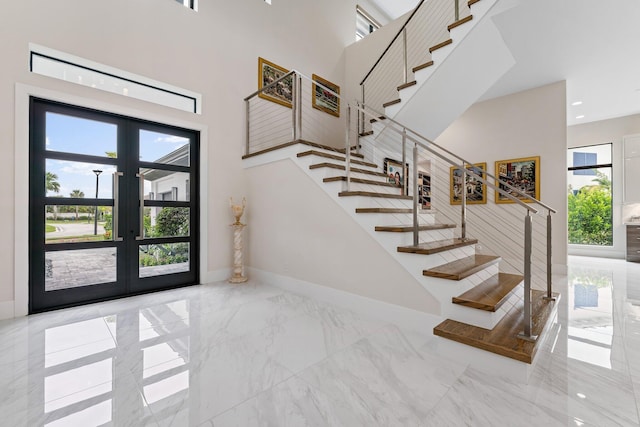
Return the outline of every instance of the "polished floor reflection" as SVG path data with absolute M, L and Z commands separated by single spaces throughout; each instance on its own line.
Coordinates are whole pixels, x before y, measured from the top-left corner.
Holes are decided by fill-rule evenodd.
M 0 424 L 10 426 L 383 426 L 556 426 L 639 426 L 640 374 L 640 263 L 572 257 L 568 277 L 556 280 L 556 288 L 564 294 L 553 336 L 538 353 L 538 362 L 527 384 L 497 378 L 439 355 L 436 340 L 427 330 L 420 334 L 255 282 L 238 286 L 221 283 L 180 289 L 0 322 Z

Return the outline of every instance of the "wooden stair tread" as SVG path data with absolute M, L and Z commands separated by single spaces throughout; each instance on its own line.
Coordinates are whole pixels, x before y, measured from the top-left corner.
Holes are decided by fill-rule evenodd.
M 423 275 L 431 277 L 435 277 L 453 280 L 460 280 L 499 262 L 502 257 L 490 255 L 481 255 L 477 254 L 464 258 L 423 271 Z
M 363 184 L 380 186 L 387 187 L 398 188 L 394 183 L 390 183 L 385 181 L 376 181 L 358 178 L 353 178 L 353 176 L 350 180 L 351 183 L 359 183 Z M 348 177 L 344 176 L 338 176 L 334 177 L 328 177 L 323 179 L 323 182 L 327 182 L 346 181 Z
M 364 155 L 362 154 L 351 151 L 350 155 L 353 157 L 357 157 L 363 159 L 364 159 Z M 339 153 L 345 154 L 346 150 L 347 149 L 344 148 L 337 150 Z M 352 151 L 354 149 L 356 149 L 356 147 L 352 147 Z
M 473 15 L 468 15 L 468 16 L 457 21 L 447 26 L 448 31 L 450 31 L 455 28 L 463 24 L 472 20 L 473 19 Z
M 472 245 L 477 243 L 477 239 L 468 239 L 455 238 L 449 239 L 422 243 L 418 245 L 406 246 L 397 247 L 398 252 L 405 253 L 423 254 L 426 255 L 437 253 L 461 247 Z
M 368 197 L 385 198 L 394 199 L 409 200 L 413 200 L 412 196 L 408 196 L 397 194 L 378 193 L 374 192 L 358 191 L 344 191 L 339 193 L 338 192 L 339 197 L 360 196 Z
M 504 304 L 517 286 L 525 279 L 522 275 L 503 273 L 498 273 L 466 292 L 456 297 L 452 298 L 452 303 L 487 311 L 494 312 Z
M 324 149 L 330 151 L 339 152 L 339 149 L 325 145 L 312 142 L 304 140 L 299 139 L 288 142 L 264 149 L 247 155 L 243 155 L 241 159 L 246 159 L 270 152 L 274 151 L 288 147 L 299 144 L 305 145 L 316 148 Z
M 370 119 L 370 123 L 374 123 L 378 121 L 385 120 L 387 119 L 385 118 L 387 117 L 381 116 L 377 118 L 374 118 Z
M 313 164 L 308 167 L 311 169 L 325 168 L 323 167 L 341 170 L 346 170 L 346 165 L 342 164 L 326 163 Z M 349 171 L 375 176 L 388 178 L 387 174 L 380 172 L 351 167 Z
M 297 157 L 303 157 L 313 155 L 320 157 L 322 157 L 340 161 L 346 161 L 346 157 L 326 153 L 314 150 L 311 150 L 303 152 L 297 154 Z M 360 160 L 354 159 L 350 159 L 351 163 L 369 167 L 375 168 L 379 167 L 375 164 L 371 163 Z
M 356 213 L 378 213 L 399 214 L 409 214 L 413 212 L 411 208 L 356 208 Z
M 401 102 L 401 99 L 399 98 L 391 101 L 389 101 L 387 102 L 382 105 L 383 107 L 384 108 L 397 104 Z
M 406 88 L 413 86 L 417 84 L 417 81 L 413 80 L 415 81 L 408 82 L 398 86 L 397 89 L 399 91 L 400 91 Z
M 448 39 L 440 43 L 429 48 L 429 53 L 433 53 L 435 51 L 448 45 L 452 43 L 452 39 Z
M 433 65 L 434 63 L 433 61 L 429 61 L 425 63 L 424 63 L 413 68 L 412 71 L 414 73 L 425 68 L 427 68 Z
M 447 319 L 434 328 L 434 335 L 442 337 L 526 363 L 531 364 L 538 349 L 543 340 L 539 338 L 535 343 L 520 339 L 516 336 L 524 330 L 523 309 L 524 303 L 522 299 L 518 304 L 515 304 L 493 329 L 489 330 L 453 320 Z M 541 337 L 552 323 L 548 320 L 552 319 L 560 297 L 558 293 L 553 294 L 557 301 L 548 301 L 544 299 L 546 292 L 532 289 L 532 334 Z
M 468 2 L 468 6 L 470 7 L 474 4 L 479 2 L 481 0 L 469 0 Z
M 394 226 L 376 226 L 374 231 L 385 232 L 413 232 L 413 225 L 396 225 Z M 418 226 L 419 231 L 441 230 L 444 229 L 456 228 L 456 224 L 423 224 Z

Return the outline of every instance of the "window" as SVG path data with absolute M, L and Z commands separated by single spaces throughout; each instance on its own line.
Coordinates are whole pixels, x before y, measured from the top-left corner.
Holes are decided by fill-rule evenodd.
M 381 26 L 372 16 L 365 11 L 358 5 L 356 7 L 356 41 L 360 40 L 369 34 L 380 28 Z
M 179 3 L 182 4 L 186 7 L 188 7 L 195 10 L 196 8 L 196 0 L 175 0 Z
M 613 246 L 612 201 L 612 143 L 598 145 L 569 149 L 568 162 L 568 228 L 569 244 L 575 244 L 601 246 Z
M 34 73 L 97 89 L 114 93 L 124 96 L 158 104 L 197 114 L 201 114 L 201 95 L 197 93 L 102 64 L 42 46 L 30 44 L 30 71 Z

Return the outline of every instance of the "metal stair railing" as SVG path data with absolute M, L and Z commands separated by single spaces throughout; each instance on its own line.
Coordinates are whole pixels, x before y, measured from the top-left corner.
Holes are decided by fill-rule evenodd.
M 343 125 L 339 118 L 343 114 L 341 110 L 339 89 L 331 87 L 318 77 L 310 78 L 294 69 L 245 98 L 246 127 L 245 132 L 245 156 L 281 145 L 297 141 L 308 141 L 320 144 L 334 151 L 340 151 L 335 147 L 336 141 L 342 141 L 344 137 L 341 130 Z
M 413 67 L 426 63 L 432 58 L 428 48 L 449 39 L 448 25 L 470 15 L 470 10 L 467 2 L 459 0 L 421 0 L 406 21 L 362 80 L 360 84 L 361 90 L 361 102 L 378 110 L 382 110 L 382 104 L 398 97 L 396 87 L 409 82 Z M 358 128 L 361 132 L 368 130 L 364 116 L 360 115 L 358 119 Z
M 552 215 L 556 210 L 488 172 L 479 173 L 465 166 L 474 164 L 367 105 L 355 101 L 347 105 L 341 113 L 340 94 L 328 85 L 293 70 L 245 98 L 246 108 L 246 133 L 245 156 L 293 142 L 307 141 L 323 144 L 322 148 L 345 154 L 346 190 L 350 190 L 352 183 L 351 157 L 354 146 L 369 162 L 380 164 L 384 157 L 400 157 L 402 165 L 410 164 L 411 174 L 410 178 L 402 177 L 401 192 L 412 197 L 411 219 L 414 245 L 420 244 L 419 220 L 424 216 L 435 215 L 438 220 L 460 223 L 460 239 L 478 238 L 482 246 L 501 256 L 507 268 L 524 276 L 524 332 L 518 336 L 526 340 L 536 340 L 532 333 L 531 302 L 532 278 L 545 282 L 546 299 L 552 299 L 551 258 Z M 451 167 L 462 171 L 462 183 L 466 183 L 468 177 L 511 201 L 511 205 L 488 204 L 468 206 L 466 190 L 461 192 L 460 208 L 450 203 L 448 191 Z M 430 169 L 432 209 L 424 209 L 418 185 L 418 169 L 427 169 Z M 260 97 L 285 82 L 288 89 L 282 93 L 290 93 L 289 105 L 285 106 Z M 361 139 L 359 131 L 363 118 L 376 119 L 382 127 L 373 135 Z M 391 206 L 404 207 L 404 201 L 386 200 Z M 334 147 L 337 140 L 345 140 L 344 148 Z M 346 122 L 346 127 L 341 121 L 337 127 L 335 120 L 341 115 Z M 396 214 L 401 223 L 408 220 L 404 214 Z M 519 215 L 525 210 L 524 221 Z M 377 192 L 376 188 L 371 186 L 370 191 Z M 382 206 L 379 200 L 371 201 Z
M 377 134 L 364 138 L 360 138 L 365 156 L 375 163 L 385 156 L 395 156 L 403 159 L 401 164 L 408 164 L 411 171 L 409 179 L 402 178 L 403 193 L 412 196 L 413 244 L 419 245 L 419 205 L 418 170 L 428 163 L 431 170 L 432 203 L 437 215 L 443 220 L 453 220 L 460 224 L 460 238 L 464 240 L 478 236 L 482 246 L 486 243 L 497 254 L 508 252 L 503 258 L 508 268 L 524 276 L 524 331 L 518 336 L 526 340 L 536 340 L 532 332 L 531 300 L 532 278 L 537 277 L 546 282 L 546 299 L 553 300 L 551 273 L 552 241 L 552 215 L 556 210 L 488 172 L 478 173 L 476 168 L 467 168 L 473 163 L 443 147 L 380 112 L 356 101 L 353 107 L 357 112 L 358 117 L 370 118 L 381 124 Z M 467 183 L 467 177 L 511 201 L 512 205 L 487 204 L 470 207 L 467 202 L 467 191 L 461 191 L 459 220 L 455 220 L 454 208 L 450 204 L 446 192 L 442 190 L 444 183 L 449 181 L 450 167 L 462 172 L 462 183 Z M 545 265 L 546 269 L 533 270 L 532 258 L 537 259 L 539 265 Z M 543 232 L 534 233 L 534 218 L 539 222 Z M 516 208 L 524 212 L 524 219 L 518 220 Z M 469 220 L 469 211 L 473 211 L 473 221 Z M 521 259 L 515 254 L 519 251 L 523 251 Z M 347 174 L 347 190 L 351 179 Z M 374 139 L 368 144 L 364 143 L 365 139 Z M 350 127 L 360 124 L 349 122 Z M 469 226 L 474 227 L 470 234 Z M 346 146 L 352 146 L 348 140 Z M 518 227 L 523 227 L 519 233 Z

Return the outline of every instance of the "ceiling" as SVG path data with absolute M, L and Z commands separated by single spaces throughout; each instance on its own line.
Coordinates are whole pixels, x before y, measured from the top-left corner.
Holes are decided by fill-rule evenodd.
M 535 0 L 499 0 L 503 7 L 514 6 L 496 15 L 493 19 L 516 60 L 516 65 L 509 71 L 483 96 L 484 100 L 517 92 L 562 80 L 567 80 L 567 124 L 571 125 L 640 113 L 640 20 L 640 2 L 636 0 Z M 373 0 L 381 9 L 400 14 L 409 10 L 417 1 Z

